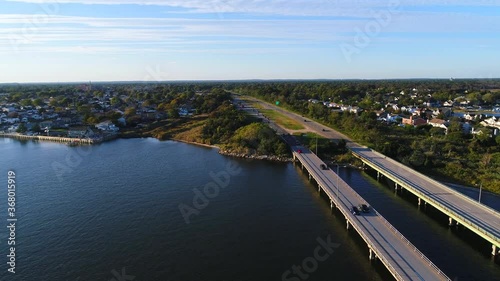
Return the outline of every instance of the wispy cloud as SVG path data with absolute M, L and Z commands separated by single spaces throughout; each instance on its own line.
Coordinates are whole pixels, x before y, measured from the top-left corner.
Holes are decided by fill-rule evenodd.
M 183 0 L 84 0 L 7 0 L 12 2 L 45 3 L 74 3 L 92 5 L 146 5 L 165 6 L 183 8 L 193 11 L 205 13 L 249 13 L 283 15 L 314 16 L 365 16 L 369 15 L 370 11 L 380 9 L 389 5 L 397 5 L 403 7 L 438 6 L 500 6 L 500 2 L 495 0 L 456 0 L 452 1 L 442 0 L 265 0 Z

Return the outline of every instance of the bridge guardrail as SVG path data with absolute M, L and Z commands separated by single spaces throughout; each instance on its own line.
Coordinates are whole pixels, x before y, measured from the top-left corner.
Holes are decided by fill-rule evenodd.
M 474 203 L 478 204 L 478 202 L 467 196 L 441 183 L 431 178 L 426 176 L 419 172 L 414 170 L 410 171 L 415 174 L 419 177 L 434 183 L 435 184 L 439 186 L 448 190 L 458 196 L 473 203 Z M 374 150 L 370 150 L 374 153 L 384 157 L 398 166 L 399 166 L 408 171 L 409 169 L 408 167 L 398 162 L 393 159 L 382 154 Z M 500 213 L 494 209 L 488 206 L 483 204 L 479 204 L 481 207 L 489 211 L 495 215 L 500 217 Z
M 464 222 L 472 228 L 476 229 L 477 231 L 490 238 L 500 244 L 500 241 L 498 237 L 483 229 L 482 229 L 476 224 L 462 216 L 457 213 L 446 206 L 438 202 L 422 192 L 415 187 L 414 184 L 396 175 L 391 171 L 386 171 L 390 174 L 401 181 L 405 182 L 408 185 L 426 201 L 433 204 L 438 206 L 451 214 L 456 217 L 460 219 Z M 370 161 L 364 157 L 354 152 L 359 158 L 364 159 L 368 162 L 372 163 L 377 166 L 380 166 L 375 163 Z
M 389 228 L 392 231 L 411 248 L 413 248 L 414 252 L 421 257 L 424 261 L 428 263 L 430 267 L 434 269 L 438 274 L 446 278 L 446 280 L 452 280 L 443 272 L 429 259 L 415 246 L 402 234 L 391 224 L 381 215 L 373 208 L 372 209 L 378 216 Z

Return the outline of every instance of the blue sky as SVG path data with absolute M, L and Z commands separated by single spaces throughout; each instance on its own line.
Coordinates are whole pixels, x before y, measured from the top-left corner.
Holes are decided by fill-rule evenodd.
M 0 82 L 128 81 L 133 80 L 157 81 L 178 80 L 277 79 L 329 79 L 440 78 L 500 78 L 500 1 L 486 0 L 410 0 L 149 0 L 0 0 Z

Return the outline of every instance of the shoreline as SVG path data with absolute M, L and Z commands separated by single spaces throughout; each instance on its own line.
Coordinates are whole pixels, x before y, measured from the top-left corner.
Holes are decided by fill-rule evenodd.
M 167 139 L 169 140 L 184 143 L 198 146 L 210 148 L 217 149 L 220 151 L 220 147 L 213 145 L 206 144 L 190 141 L 183 140 L 179 139 L 171 138 L 172 139 Z

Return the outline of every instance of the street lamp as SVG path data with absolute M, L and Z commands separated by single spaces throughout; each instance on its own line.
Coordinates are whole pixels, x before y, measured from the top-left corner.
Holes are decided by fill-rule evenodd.
M 339 176 L 340 178 L 339 173 L 339 163 L 337 163 L 337 198 L 339 198 Z
M 479 201 L 478 199 L 479 203 L 481 203 L 482 187 L 482 182 L 480 185 L 479 197 Z
M 317 153 L 318 149 L 318 136 L 316 133 L 316 155 L 318 155 L 318 151 Z

